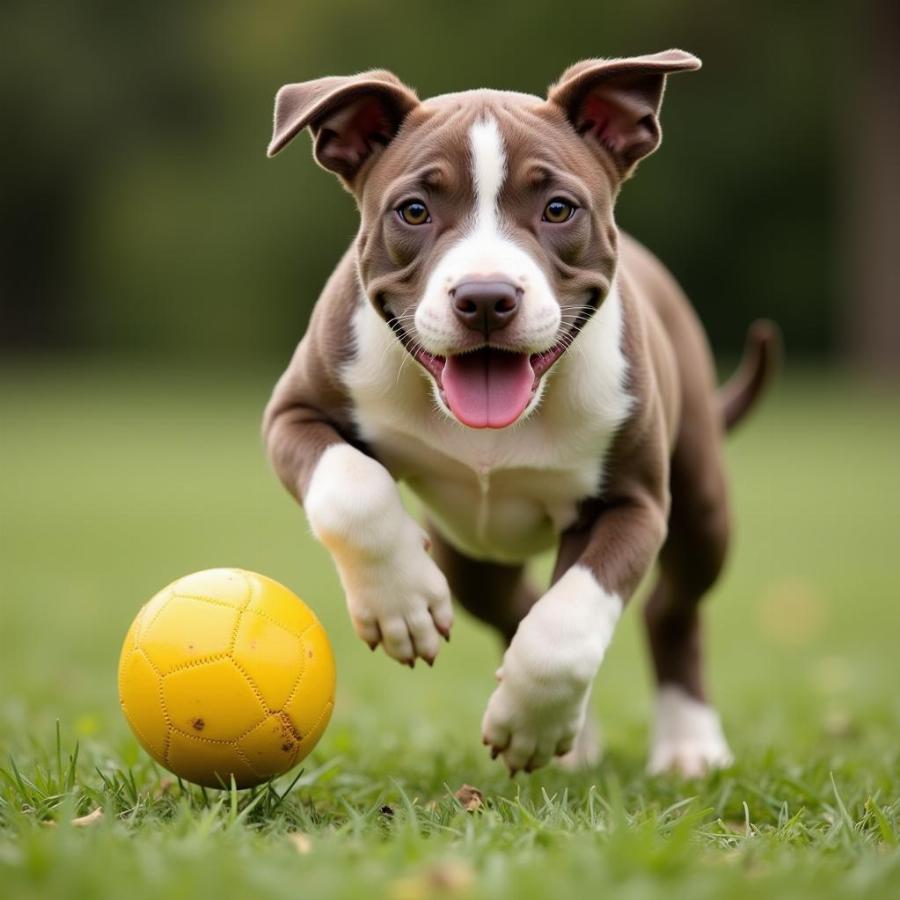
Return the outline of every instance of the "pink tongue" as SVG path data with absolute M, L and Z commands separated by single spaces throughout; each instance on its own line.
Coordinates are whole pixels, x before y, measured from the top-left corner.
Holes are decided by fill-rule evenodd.
M 526 408 L 531 397 L 534 374 L 527 354 L 510 352 L 488 348 L 448 357 L 442 373 L 442 383 L 447 401 L 454 415 L 465 425 L 475 428 L 502 428 L 514 422 Z

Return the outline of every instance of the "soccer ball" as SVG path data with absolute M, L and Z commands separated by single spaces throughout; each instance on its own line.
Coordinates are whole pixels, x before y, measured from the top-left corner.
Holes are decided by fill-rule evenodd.
M 120 702 L 126 719 L 143 748 L 164 767 L 188 781 L 211 787 L 229 787 L 232 776 L 238 787 L 250 787 L 289 770 L 312 750 L 327 726 L 333 708 L 335 677 L 333 656 L 326 633 L 312 611 L 293 592 L 265 576 L 238 569 L 212 569 L 183 577 L 156 594 L 139 612 L 126 637 L 120 659 L 118 677 Z

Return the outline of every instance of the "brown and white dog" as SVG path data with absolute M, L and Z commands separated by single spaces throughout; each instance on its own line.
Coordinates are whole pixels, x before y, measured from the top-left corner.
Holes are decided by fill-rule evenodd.
M 590 688 L 624 605 L 658 556 L 661 572 L 645 613 L 659 693 L 649 769 L 694 775 L 732 760 L 717 715 L 706 699 L 701 674 L 699 601 L 720 573 L 728 542 L 729 514 L 721 445 L 724 431 L 748 410 L 772 366 L 775 334 L 766 324 L 752 328 L 744 363 L 732 382 L 717 394 L 712 358 L 701 325 L 672 276 L 646 249 L 617 230 L 613 210 L 620 186 L 660 141 L 658 114 L 668 73 L 700 68 L 697 58 L 674 49 L 640 58 L 584 60 L 567 70 L 544 98 L 506 91 L 474 90 L 424 100 L 386 70 L 285 85 L 276 98 L 273 156 L 305 127 L 312 132 L 317 163 L 336 174 L 356 198 L 361 218 L 359 234 L 323 290 L 304 335 L 265 412 L 264 430 L 271 459 L 284 485 L 304 506 L 313 533 L 333 554 L 354 626 L 363 641 L 411 667 L 418 656 L 431 664 L 453 624 L 451 593 L 468 611 L 496 628 L 508 644 L 483 720 L 483 740 L 513 771 L 534 769 L 570 751 L 583 763 L 594 757 L 585 725 Z M 523 573 L 527 560 L 555 546 L 559 554 L 549 591 L 534 592 Z M 404 481 L 428 511 L 428 535 L 405 510 L 395 482 Z

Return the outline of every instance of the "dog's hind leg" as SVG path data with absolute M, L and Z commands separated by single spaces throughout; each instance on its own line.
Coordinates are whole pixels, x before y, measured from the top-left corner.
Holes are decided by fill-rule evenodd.
M 732 760 L 717 714 L 708 701 L 704 686 L 700 602 L 721 573 L 728 546 L 730 528 L 727 492 L 722 460 L 720 430 L 708 417 L 710 428 L 697 428 L 697 419 L 689 417 L 679 436 L 671 466 L 670 481 L 672 501 L 667 540 L 660 554 L 660 578 L 645 607 L 645 619 L 658 690 L 655 726 L 648 768 L 653 773 L 672 771 L 692 778 L 710 769 L 727 766 Z
M 472 558 L 453 546 L 432 523 L 428 523 L 428 530 L 432 543 L 432 556 L 447 578 L 452 594 L 467 611 L 499 632 L 505 646 L 509 644 L 521 620 L 540 596 L 540 592 L 527 580 L 524 564 L 506 564 Z

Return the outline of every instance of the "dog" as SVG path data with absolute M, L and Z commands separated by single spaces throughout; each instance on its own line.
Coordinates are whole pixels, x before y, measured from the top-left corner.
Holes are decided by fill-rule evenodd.
M 729 508 L 722 454 L 723 434 L 743 417 L 761 393 L 777 358 L 777 333 L 770 322 L 753 325 L 738 373 L 718 392 L 711 352 L 699 320 L 673 277 L 647 249 L 617 229 L 613 210 L 621 186 L 660 142 L 659 112 L 668 74 L 699 69 L 701 61 L 680 49 L 625 59 L 590 59 L 571 66 L 544 97 L 482 88 L 423 100 L 392 73 L 380 70 L 286 85 L 277 92 L 270 157 L 308 128 L 318 164 L 336 175 L 356 200 L 361 220 L 358 235 L 323 289 L 305 334 L 265 409 L 263 431 L 270 459 L 283 484 L 303 505 L 312 532 L 333 555 L 355 630 L 365 642 L 412 668 L 418 657 L 432 664 L 453 623 L 452 599 L 497 630 L 507 646 L 482 722 L 483 742 L 514 772 L 531 771 L 562 755 L 577 766 L 598 757 L 586 716 L 591 687 L 626 602 L 658 558 L 659 576 L 644 611 L 658 693 L 648 770 L 694 776 L 731 763 L 732 755 L 702 680 L 700 601 L 721 572 L 729 539 Z M 526 562 L 553 547 L 558 554 L 550 588 L 541 594 L 525 575 Z M 406 483 L 427 510 L 427 531 L 405 511 L 396 482 Z

